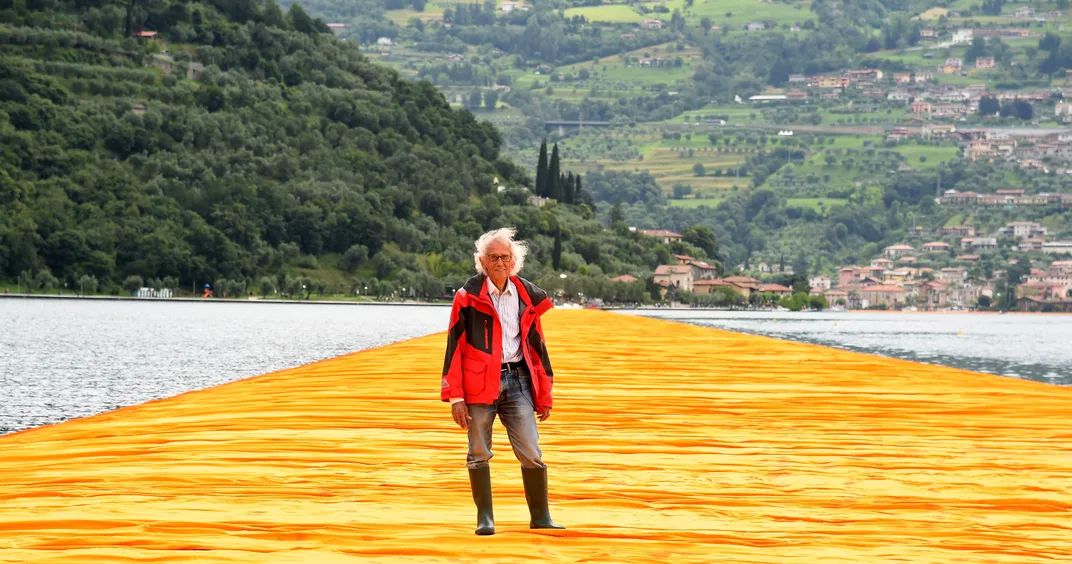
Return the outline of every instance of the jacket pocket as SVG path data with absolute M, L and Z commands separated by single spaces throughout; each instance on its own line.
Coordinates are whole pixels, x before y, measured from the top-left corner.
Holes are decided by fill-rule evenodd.
M 484 390 L 486 384 L 485 381 L 486 363 L 478 360 L 462 358 L 463 389 L 466 394 L 478 394 Z

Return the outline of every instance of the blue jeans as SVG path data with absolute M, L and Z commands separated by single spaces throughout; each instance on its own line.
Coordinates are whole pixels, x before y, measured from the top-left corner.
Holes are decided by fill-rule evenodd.
M 468 413 L 472 418 L 468 426 L 469 451 L 467 457 L 467 468 L 474 469 L 488 466 L 488 462 L 492 457 L 492 427 L 497 414 L 505 427 L 514 453 L 523 468 L 543 468 L 542 454 L 538 444 L 539 438 L 531 386 L 531 378 L 527 369 L 522 368 L 514 371 L 501 370 L 500 395 L 492 404 L 467 404 Z

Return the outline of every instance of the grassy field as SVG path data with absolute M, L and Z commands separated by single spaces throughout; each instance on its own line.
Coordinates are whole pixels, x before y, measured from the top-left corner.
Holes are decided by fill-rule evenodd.
M 948 13 L 949 8 L 942 8 L 932 8 L 925 11 L 919 14 L 918 17 L 921 20 L 937 20 Z
M 575 78 L 565 82 L 549 82 L 549 77 L 536 75 L 530 72 L 514 74 L 514 87 L 526 89 L 538 81 L 542 88 L 550 84 L 553 89 L 552 97 L 577 101 L 585 97 L 613 101 L 623 96 L 639 95 L 655 84 L 673 85 L 687 81 L 693 72 L 693 65 L 703 59 L 699 48 L 691 47 L 678 50 L 675 43 L 651 46 L 602 58 L 597 61 L 588 61 L 555 68 L 554 72 Z M 672 63 L 679 56 L 682 60 L 682 66 L 640 66 L 635 63 L 628 66 L 625 62 L 626 58 L 639 60 L 646 57 L 659 58 Z M 583 80 L 579 78 L 582 71 L 587 72 L 589 76 Z M 598 92 L 596 96 L 591 95 L 593 91 Z
M 732 189 L 733 184 L 742 188 L 749 185 L 750 179 L 731 176 L 715 176 L 716 169 L 732 174 L 735 167 L 744 161 L 746 154 L 734 152 L 694 151 L 692 156 L 688 156 L 687 149 L 681 151 L 657 145 L 653 147 L 643 146 L 644 160 L 621 162 L 599 162 L 608 170 L 638 170 L 650 172 L 663 190 L 669 193 L 675 184 L 687 184 L 692 186 L 694 194 L 710 194 Z M 702 164 L 705 169 L 705 177 L 696 176 L 693 167 L 697 164 Z
M 571 8 L 565 11 L 565 17 L 570 18 L 577 16 L 584 16 L 589 22 L 626 23 L 640 23 L 646 18 L 626 5 L 606 5 L 604 6 L 591 6 L 587 7 Z
M 669 0 L 665 2 L 654 2 L 642 4 L 651 11 L 657 6 L 664 6 L 670 11 L 662 13 L 652 11 L 646 15 L 642 15 L 628 6 L 620 4 L 572 8 L 565 11 L 566 18 L 581 14 L 591 22 L 624 23 L 639 23 L 646 19 L 670 20 L 674 10 L 678 9 L 690 24 L 694 24 L 704 17 L 710 17 L 714 25 L 729 26 L 730 30 L 741 31 L 745 24 L 754 21 L 772 20 L 779 24 L 800 24 L 815 17 L 808 9 L 809 2 L 795 2 L 790 5 L 783 3 L 774 4 L 756 0 L 697 0 L 691 8 L 686 7 L 685 0 Z
M 788 207 L 794 207 L 811 208 L 818 212 L 822 212 L 824 206 L 827 210 L 834 207 L 847 205 L 848 199 L 830 198 L 788 198 L 786 201 Z
M 676 183 L 692 185 L 694 193 L 710 196 L 718 196 L 727 192 L 736 184 L 742 189 L 749 185 L 750 179 L 731 176 L 715 176 L 715 171 L 729 175 L 751 153 L 738 151 L 713 151 L 706 135 L 693 135 L 691 139 L 662 139 L 661 133 L 644 130 L 601 130 L 568 138 L 560 142 L 566 168 L 575 171 L 592 171 L 607 170 L 649 172 L 665 192 L 669 193 Z M 697 163 L 705 167 L 705 176 L 697 177 L 693 168 Z M 622 154 L 630 154 L 631 158 L 621 159 Z
M 724 116 L 728 117 L 727 123 L 753 123 L 751 115 L 755 114 L 756 122 L 763 122 L 763 117 L 761 111 L 756 107 L 743 104 L 731 104 L 729 105 L 709 105 L 697 110 L 688 111 L 678 116 L 667 121 L 667 123 L 680 123 L 697 122 L 702 124 L 706 119 L 704 116 L 712 115 Z
M 714 197 L 701 199 L 695 198 L 676 200 L 669 200 L 669 205 L 672 207 L 678 207 L 688 209 L 693 209 L 705 206 L 712 207 L 716 207 L 723 197 Z
M 880 107 L 877 111 L 869 112 L 845 113 L 834 112 L 829 109 L 824 109 L 819 111 L 822 118 L 822 123 L 826 124 L 830 124 L 846 120 L 853 120 L 860 118 L 867 120 L 876 120 L 882 123 L 897 123 L 905 119 L 908 110 L 904 108 L 884 108 Z
M 959 148 L 954 146 L 940 146 L 904 145 L 896 148 L 895 150 L 905 156 L 907 164 L 915 169 L 924 168 L 935 168 L 939 163 L 959 158 Z M 926 162 L 920 162 L 920 156 L 927 158 Z
M 389 10 L 385 13 L 386 17 L 397 25 L 405 26 L 411 18 L 415 17 L 425 21 L 443 17 L 444 9 L 454 3 L 452 2 L 430 2 L 426 4 L 424 11 L 420 12 L 411 9 Z
M 601 78 L 612 80 L 649 83 L 672 84 L 689 79 L 692 73 L 692 65 L 687 63 L 679 67 L 625 67 L 621 66 L 611 67 L 602 74 Z
M 779 24 L 802 24 L 806 21 L 815 19 L 814 14 L 809 11 L 810 2 L 776 3 L 769 3 L 758 0 L 697 0 L 692 8 L 687 14 L 684 10 L 684 0 L 671 0 L 665 4 L 671 13 L 659 14 L 659 18 L 669 20 L 675 7 L 681 10 L 687 20 L 698 20 L 705 16 L 711 17 L 713 25 L 729 25 L 731 29 L 742 29 L 745 24 L 754 21 L 772 20 Z

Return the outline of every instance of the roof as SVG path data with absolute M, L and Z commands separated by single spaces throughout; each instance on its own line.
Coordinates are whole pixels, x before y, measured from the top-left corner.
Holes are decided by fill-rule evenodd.
M 914 248 L 908 245 L 903 244 L 900 244 L 896 245 L 892 245 L 885 248 L 888 250 L 914 250 Z
M 656 269 L 654 273 L 656 275 L 684 274 L 690 271 L 690 267 L 685 265 L 659 265 Z
M 790 288 L 782 285 L 776 284 L 764 284 L 760 286 L 760 291 L 765 292 L 790 292 L 793 290 Z
M 701 261 L 697 261 L 693 260 L 694 261 L 690 261 L 690 266 L 691 265 L 704 270 L 717 270 L 717 267 L 705 262 Z
M 904 293 L 905 291 L 902 287 L 889 285 L 878 285 L 866 287 L 861 290 L 864 292 L 879 292 L 898 293 L 896 292 Z
M 737 286 L 730 282 L 720 279 L 715 279 L 713 280 L 702 280 L 694 282 L 692 286 Z
M 748 283 L 759 284 L 759 281 L 753 278 L 744 276 L 731 276 L 722 278 L 722 280 L 733 283 Z
M 661 229 L 638 229 L 637 232 L 646 235 L 656 237 L 671 237 L 682 238 L 682 235 L 672 231 Z
M 638 281 L 638 278 L 628 274 L 622 274 L 624 275 L 617 276 L 610 279 L 611 281 L 629 283 Z
M 689 261 L 694 260 L 691 256 L 687 255 L 673 254 L 672 256 L 677 259 L 681 260 L 685 260 Z
M 135 37 L 152 38 L 157 35 L 157 31 L 140 31 L 133 34 Z

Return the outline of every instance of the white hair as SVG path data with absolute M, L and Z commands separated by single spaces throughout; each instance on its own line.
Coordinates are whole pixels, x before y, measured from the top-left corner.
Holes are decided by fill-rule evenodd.
M 511 227 L 505 227 L 484 233 L 475 243 L 476 251 L 473 256 L 477 273 L 488 274 L 480 260 L 485 253 L 489 244 L 495 241 L 501 242 L 510 246 L 514 259 L 509 275 L 514 277 L 522 269 L 528 250 L 527 244 L 522 241 L 515 241 L 516 229 Z

